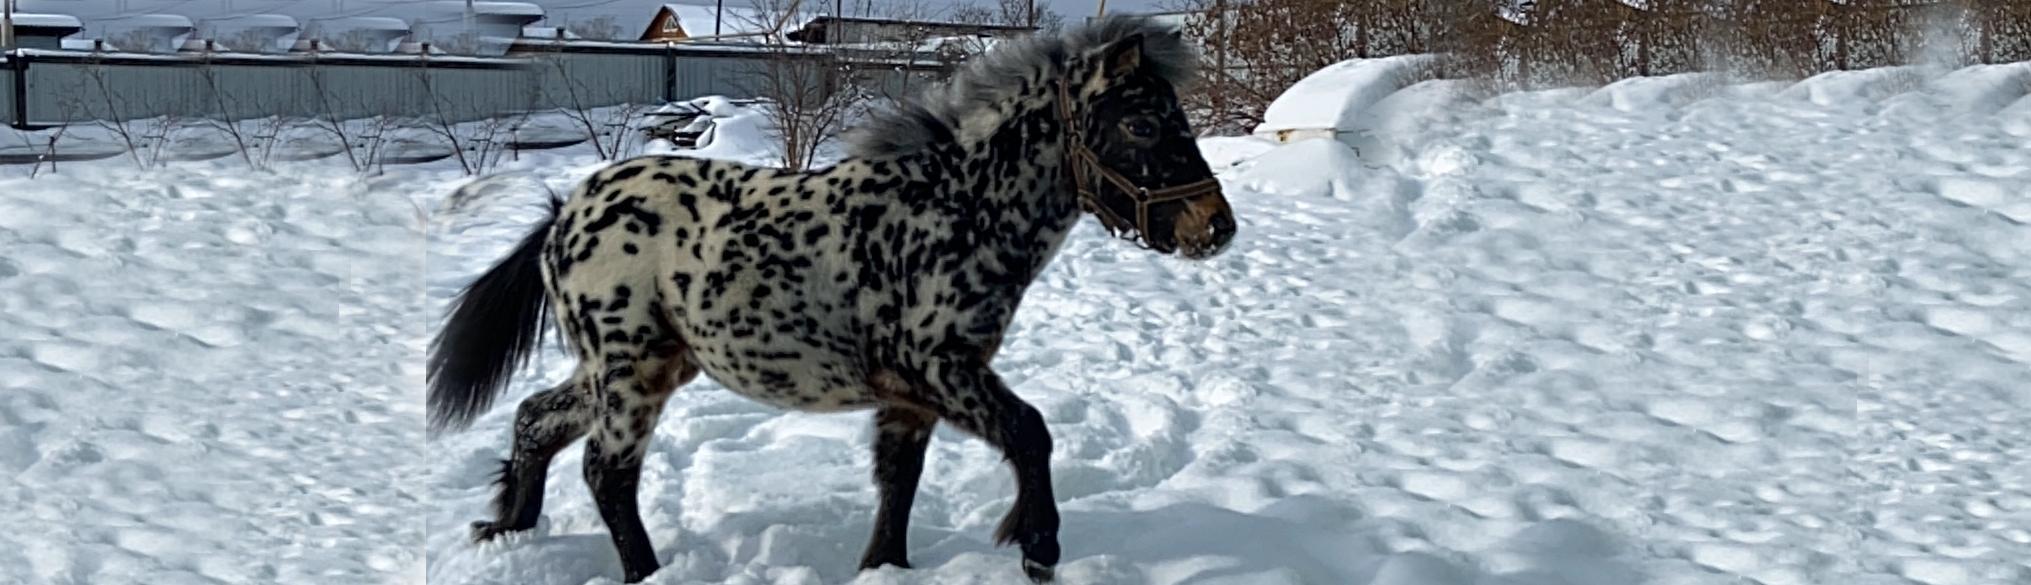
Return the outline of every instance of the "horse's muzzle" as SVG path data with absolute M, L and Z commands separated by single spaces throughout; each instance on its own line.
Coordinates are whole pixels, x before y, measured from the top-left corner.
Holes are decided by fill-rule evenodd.
M 1174 224 L 1173 240 L 1177 254 L 1188 259 L 1204 259 L 1213 257 L 1224 251 L 1235 235 L 1236 223 L 1232 210 L 1220 192 L 1216 191 L 1186 201 L 1185 208 L 1181 212 Z

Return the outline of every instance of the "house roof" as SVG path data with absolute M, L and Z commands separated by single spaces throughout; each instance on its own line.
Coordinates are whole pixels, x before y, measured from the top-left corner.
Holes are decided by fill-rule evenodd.
M 402 19 L 390 17 L 354 17 L 350 18 L 328 21 L 323 27 L 329 31 L 341 31 L 364 30 L 408 33 L 411 29 L 410 23 Z
M 670 13 L 689 37 L 706 37 L 715 36 L 715 24 L 719 35 L 744 35 L 771 32 L 776 23 L 769 22 L 761 12 L 749 7 L 726 7 L 722 16 L 717 7 L 685 4 L 663 4 L 662 10 Z M 652 30 L 646 33 L 657 32 Z
M 300 28 L 299 23 L 294 17 L 278 14 L 256 14 L 215 19 L 214 22 L 228 22 L 233 27 L 292 28 Z
M 471 7 L 477 15 L 495 15 L 543 18 L 545 13 L 540 5 L 524 2 L 474 2 Z M 440 0 L 427 3 L 427 6 L 435 11 L 447 11 L 462 13 L 466 7 L 464 2 L 456 0 Z
M 16 29 L 30 28 L 81 29 L 83 24 L 77 17 L 61 14 L 16 13 L 12 16 L 14 25 Z
M 193 21 L 187 16 L 168 14 L 149 14 L 131 17 L 126 22 L 139 27 L 152 28 L 196 29 Z

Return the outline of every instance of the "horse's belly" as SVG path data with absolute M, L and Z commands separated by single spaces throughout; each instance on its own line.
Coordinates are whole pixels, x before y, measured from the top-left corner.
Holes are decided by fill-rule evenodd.
M 823 412 L 869 408 L 875 405 L 873 394 L 860 370 L 843 359 L 814 358 L 801 352 L 797 358 L 779 357 L 793 352 L 789 350 L 761 351 L 701 352 L 694 348 L 694 353 L 706 375 L 730 390 L 747 398 L 785 409 Z

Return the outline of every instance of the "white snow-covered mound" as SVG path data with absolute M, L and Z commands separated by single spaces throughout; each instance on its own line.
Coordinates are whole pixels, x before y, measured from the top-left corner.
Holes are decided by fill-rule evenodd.
M 1317 71 L 1301 80 L 1273 101 L 1264 113 L 1263 122 L 1254 129 L 1254 133 L 1268 136 L 1289 135 L 1295 137 L 1329 137 L 1358 132 L 1362 113 L 1366 108 L 1402 88 L 1426 79 L 1430 66 L 1438 58 L 1431 55 L 1404 55 L 1381 58 L 1348 60 Z
M 1835 71 L 1822 73 L 1801 81 L 1780 93 L 1782 97 L 1804 100 L 1820 106 L 1847 107 L 1864 107 L 1896 95 L 1910 92 L 1919 88 L 1928 72 L 1924 67 L 1911 66 L 1907 67 L 1891 67 L 1851 71 Z
M 1725 85 L 1721 75 L 1710 73 L 1687 73 L 1657 77 L 1638 77 L 1618 81 L 1596 90 L 1582 100 L 1588 105 L 1605 106 L 1626 112 L 1666 112 L 1680 108 L 1692 102 L 1709 97 Z
M 1918 107 L 1965 115 L 1986 115 L 2002 111 L 2031 94 L 2031 63 L 2013 63 L 1997 65 L 1976 66 L 1949 72 L 1927 80 L 1919 91 L 1890 98 L 1894 102 L 1919 102 Z
M 1277 148 L 1279 143 L 1254 137 L 1210 137 L 1199 140 L 1199 145 L 1202 156 L 1216 173 L 1226 170 L 1246 161 Z
M 1356 127 L 1360 129 L 1354 136 L 1342 136 L 1342 141 L 1354 147 L 1363 160 L 1384 164 L 1400 164 L 1426 150 L 1441 137 L 1427 131 L 1431 125 L 1451 123 L 1459 119 L 1481 115 L 1475 111 L 1479 104 L 1476 98 L 1482 91 L 1473 81 L 1434 79 L 1409 85 L 1364 108 L 1357 119 Z

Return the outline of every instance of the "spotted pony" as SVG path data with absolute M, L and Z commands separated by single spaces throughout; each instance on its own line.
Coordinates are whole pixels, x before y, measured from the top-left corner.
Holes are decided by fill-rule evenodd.
M 997 543 L 1019 545 L 1027 576 L 1049 582 L 1060 559 L 1058 514 L 1050 480 L 1051 437 L 1039 412 L 1011 391 L 989 366 L 1025 290 L 1050 261 L 1085 209 L 1118 236 L 1157 252 L 1204 259 L 1223 251 L 1237 230 L 1234 217 L 1199 150 L 1174 93 L 1192 77 L 1197 58 L 1175 31 L 1140 18 L 1107 18 L 1057 34 L 1011 41 L 967 63 L 943 84 L 872 118 L 846 139 L 848 157 L 832 167 L 802 172 L 672 156 L 649 156 L 617 163 L 591 176 L 510 254 L 460 293 L 429 355 L 429 414 L 433 432 L 463 428 L 485 410 L 536 345 L 541 322 L 552 315 L 580 363 L 570 379 L 520 402 L 491 520 L 472 525 L 477 540 L 534 527 L 540 514 L 548 463 L 567 444 L 587 435 L 583 474 L 618 551 L 626 582 L 638 582 L 661 566 L 636 509 L 640 465 L 666 398 L 702 372 L 737 394 L 782 408 L 822 412 L 873 409 L 874 476 L 880 500 L 860 567 L 909 566 L 904 536 L 933 425 L 948 423 L 1001 449 L 1017 480 L 1017 498 L 996 532 Z

